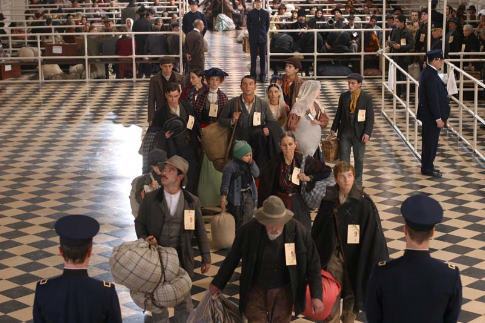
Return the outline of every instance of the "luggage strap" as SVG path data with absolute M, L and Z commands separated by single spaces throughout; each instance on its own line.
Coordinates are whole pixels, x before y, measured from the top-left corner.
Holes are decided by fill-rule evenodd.
M 165 270 L 160 249 L 159 246 L 156 246 L 157 253 L 159 257 L 161 269 L 161 275 L 159 280 L 156 286 L 151 292 L 145 293 L 145 297 L 143 313 L 145 313 L 149 299 L 152 303 L 152 305 L 160 309 L 164 307 L 157 304 L 154 295 L 156 289 L 161 285 Z

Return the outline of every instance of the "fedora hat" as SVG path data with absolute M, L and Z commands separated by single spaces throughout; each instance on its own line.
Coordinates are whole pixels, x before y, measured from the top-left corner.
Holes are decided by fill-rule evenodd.
M 170 165 L 174 167 L 183 173 L 184 177 L 182 185 L 185 186 L 187 183 L 187 175 L 189 167 L 189 163 L 184 158 L 177 155 L 174 155 L 164 162 L 165 165 Z
M 294 213 L 286 208 L 283 202 L 279 197 L 272 195 L 263 202 L 263 206 L 257 209 L 255 213 L 255 217 L 257 221 L 264 225 L 285 224 L 293 217 Z

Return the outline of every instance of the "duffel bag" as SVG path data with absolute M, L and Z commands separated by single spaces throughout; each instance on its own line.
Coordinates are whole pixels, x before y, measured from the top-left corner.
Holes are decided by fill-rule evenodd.
M 214 166 L 217 170 L 222 171 L 226 161 L 226 154 L 229 144 L 231 133 L 231 129 L 222 126 L 215 122 L 202 129 L 201 141 L 203 149 L 206 154 L 208 159 L 213 162 Z
M 150 247 L 148 243 L 143 239 L 130 242 L 126 242 L 114 248 L 112 255 L 109 261 L 113 278 L 116 283 L 126 286 L 129 290 L 144 292 L 152 292 L 158 285 L 166 280 L 171 280 L 178 274 L 179 268 L 179 261 L 177 251 L 173 248 L 158 246 L 158 251 L 156 247 Z M 163 260 L 161 265 L 160 258 Z
M 313 312 L 310 290 L 309 286 L 307 286 L 306 293 L 305 309 L 303 315 L 308 318 L 314 321 L 323 321 L 329 316 L 336 301 L 339 296 L 341 291 L 341 287 L 339 282 L 335 279 L 331 273 L 322 269 L 321 271 L 322 283 L 323 297 L 322 301 L 324 305 L 324 310 L 318 313 Z
M 182 302 L 190 292 L 192 286 L 192 282 L 190 277 L 186 271 L 180 267 L 177 276 L 170 281 L 166 281 L 162 284 L 160 284 L 151 292 L 140 292 L 130 291 L 130 294 L 135 304 L 144 309 L 152 312 L 159 313 L 163 307 L 174 307 Z
M 226 212 L 223 212 L 212 217 L 211 222 L 211 231 L 212 241 L 211 245 L 213 249 L 217 250 L 230 248 L 232 246 L 235 236 L 235 222 L 234 218 L 231 214 Z

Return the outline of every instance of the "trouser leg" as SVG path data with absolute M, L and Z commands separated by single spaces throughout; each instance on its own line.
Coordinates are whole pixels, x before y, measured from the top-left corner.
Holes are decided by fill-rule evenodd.
M 435 124 L 429 123 L 423 123 L 422 130 L 422 143 L 421 166 L 421 172 L 432 172 L 434 169 L 434 165 L 433 165 L 437 150 L 439 138 L 440 130 Z
M 243 192 L 242 193 L 242 198 L 243 200 L 241 204 L 242 206 L 242 224 L 240 225 L 243 225 L 251 220 L 253 216 L 254 212 L 255 204 L 253 199 L 252 198 L 251 190 Z
M 259 48 L 260 66 L 260 72 L 262 76 L 265 76 L 266 74 L 266 59 L 267 43 L 265 42 L 259 44 Z
M 283 288 L 271 289 L 267 291 L 267 310 L 269 314 L 269 323 L 290 323 L 293 305 L 292 302 L 291 293 L 288 287 Z
M 345 136 L 341 136 L 338 141 L 339 147 L 339 159 L 348 163 L 350 163 L 350 155 L 352 143 L 351 138 L 349 138 Z
M 365 148 L 365 144 L 358 138 L 354 138 L 353 141 L 352 145 L 354 158 L 354 165 L 356 176 L 356 183 L 361 187 L 362 187 L 363 179 L 363 168 L 364 160 Z
M 254 43 L 250 42 L 250 59 L 251 63 L 250 70 L 250 75 L 254 77 L 256 77 L 256 65 L 258 52 L 258 48 L 257 43 Z
M 168 308 L 163 308 L 160 313 L 153 313 L 152 311 L 152 323 L 169 323 L 169 317 Z
M 257 287 L 253 287 L 249 292 L 247 296 L 247 303 L 244 312 L 244 314 L 247 319 L 249 323 L 268 323 L 268 314 L 266 308 L 266 294 L 264 290 Z

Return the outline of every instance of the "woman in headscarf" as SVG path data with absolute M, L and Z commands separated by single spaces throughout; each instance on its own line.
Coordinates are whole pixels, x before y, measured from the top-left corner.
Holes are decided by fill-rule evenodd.
M 133 27 L 134 21 L 133 19 L 129 18 L 127 18 L 125 22 L 126 31 L 129 32 L 131 32 Z
M 321 139 L 321 128 L 326 126 L 328 122 L 328 118 L 325 113 L 323 107 L 319 101 L 321 83 L 318 81 L 308 80 L 301 85 L 297 99 L 290 112 L 290 114 L 294 114 L 298 118 L 290 118 L 293 120 L 299 120 L 295 123 L 288 124 L 288 130 L 293 131 L 296 139 L 299 143 L 299 152 L 303 154 L 303 156 L 313 156 L 319 146 Z
M 288 105 L 285 103 L 281 86 L 275 83 L 273 83 L 268 86 L 266 93 L 267 97 L 266 99 L 268 103 L 270 109 L 274 117 L 283 128 L 286 123 L 287 119 L 288 108 L 289 109 Z

